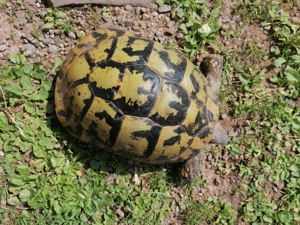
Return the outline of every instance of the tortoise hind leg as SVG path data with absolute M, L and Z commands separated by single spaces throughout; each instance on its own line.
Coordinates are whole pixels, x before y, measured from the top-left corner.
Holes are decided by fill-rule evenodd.
M 184 180 L 191 181 L 195 180 L 198 176 L 199 177 L 202 172 L 203 168 L 203 159 L 204 155 L 201 150 L 200 153 L 196 156 L 195 157 L 185 161 L 186 162 L 183 162 L 178 171 L 180 177 L 184 179 Z

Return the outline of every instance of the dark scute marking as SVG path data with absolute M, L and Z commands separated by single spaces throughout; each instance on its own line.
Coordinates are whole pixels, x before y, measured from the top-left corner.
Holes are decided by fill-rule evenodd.
M 212 114 L 214 113 L 209 110 L 207 110 L 207 115 L 208 121 L 213 121 L 214 114 Z
M 202 139 L 209 136 L 211 133 L 211 129 L 207 126 L 206 126 L 198 133 L 198 137 Z
M 60 110 L 56 113 L 59 114 L 57 115 L 67 118 L 71 117 L 68 115 L 71 115 L 66 112 L 67 111 L 62 110 Z
M 169 106 L 172 108 L 177 109 L 175 110 L 180 111 L 182 108 L 182 104 L 178 102 L 174 101 L 170 101 Z
M 95 66 L 96 62 L 94 62 L 92 58 L 90 56 L 89 52 L 87 52 L 83 55 L 85 55 L 85 58 L 88 64 L 89 64 L 90 70 Z
M 115 37 L 109 37 L 114 40 L 113 41 L 110 47 L 109 45 L 108 48 L 107 47 L 104 51 L 107 53 L 108 53 L 106 60 L 107 58 L 107 60 L 111 59 L 111 58 L 114 53 L 117 43 L 117 38 Z M 102 42 L 98 43 L 101 44 L 101 43 Z
M 195 77 L 194 73 L 193 72 L 190 76 L 192 82 L 193 88 L 194 86 L 194 91 L 192 91 L 191 95 L 192 97 L 196 97 L 196 94 L 199 93 L 200 89 L 200 86 Z
M 119 76 L 122 81 L 122 77 L 123 77 L 126 66 L 122 63 L 117 62 L 112 60 L 107 60 L 105 61 L 100 62 L 96 65 L 99 67 L 105 69 L 103 68 L 109 67 L 116 68 L 120 71 Z
M 109 89 L 105 89 L 98 87 L 97 86 L 96 80 L 95 82 L 90 82 L 90 87 L 94 95 L 101 98 L 105 100 L 112 100 L 118 90 L 120 86 L 117 86 Z
M 185 130 L 183 127 L 180 126 L 173 130 L 173 131 L 178 134 L 178 136 L 173 137 L 169 139 L 164 142 L 163 146 L 171 146 L 175 144 L 176 142 L 180 142 L 181 141 L 181 137 L 180 134 L 186 131 Z M 179 152 L 179 153 L 183 152 L 186 148 L 182 146 L 181 145 Z M 189 146 L 192 142 L 192 138 L 189 142 Z
M 188 127 L 187 125 L 186 130 L 188 134 L 188 135 L 193 136 L 198 132 L 204 127 L 208 125 L 206 114 L 207 113 L 202 113 L 199 111 L 195 119 L 194 123 L 191 123 Z M 206 110 L 204 107 L 204 112 L 206 112 Z M 204 119 L 204 123 L 203 121 Z
M 177 125 L 182 123 L 185 118 L 187 111 L 188 108 L 190 104 L 190 101 L 188 96 L 184 89 L 183 89 L 178 85 L 172 82 L 166 81 L 168 82 L 164 82 L 170 87 L 172 93 L 177 95 L 181 99 L 181 103 L 179 102 L 174 101 L 170 100 L 169 104 L 170 108 L 174 108 L 177 112 L 176 114 L 172 113 L 169 114 L 167 118 L 163 117 L 162 117 L 157 113 L 153 114 L 150 118 L 157 123 L 163 126 Z
M 81 43 L 83 44 L 78 44 L 77 47 L 80 48 L 86 48 L 87 46 L 87 44 L 85 43 Z M 89 44 L 88 48 L 90 46 L 90 42 Z
M 81 112 L 80 118 L 79 119 L 80 121 L 84 118 L 90 107 L 93 101 L 94 97 L 94 95 L 90 95 L 92 96 L 88 99 L 84 99 L 83 102 L 85 103 L 83 108 Z
M 98 40 L 101 39 L 103 40 L 107 38 L 108 35 L 105 33 L 99 33 L 96 31 L 95 31 L 91 33 L 91 36 L 94 38 Z
M 80 123 L 78 122 L 75 128 L 75 130 L 73 130 L 71 126 L 67 126 L 65 127 L 68 132 L 75 137 L 79 139 L 81 138 L 82 134 L 82 133 L 84 129 Z
M 153 124 L 151 129 L 149 130 L 144 130 L 133 132 L 132 135 L 133 138 L 144 138 L 146 139 L 148 143 L 147 148 L 143 153 L 144 156 L 148 158 L 152 154 L 154 150 L 160 135 L 161 130 L 162 128 Z
M 182 60 L 180 64 L 177 65 L 177 64 L 172 63 L 168 52 L 163 51 L 159 51 L 158 54 L 162 61 L 164 61 L 168 69 L 172 69 L 175 71 L 173 72 L 167 72 L 165 75 L 169 78 L 177 82 L 179 82 L 182 80 L 186 69 L 187 63 L 186 59 L 178 53 L 177 54 L 181 60 Z M 174 54 L 176 53 L 175 51 Z
M 80 79 L 73 82 L 74 83 L 69 83 L 69 89 L 73 88 L 79 85 L 88 83 L 89 81 L 89 74 L 86 75 L 86 76 Z
M 98 136 L 97 129 L 98 129 L 97 127 L 97 123 L 94 121 L 93 120 L 86 131 L 87 132 L 89 136 L 102 143 L 99 138 Z
M 144 87 L 139 87 L 141 88 L 138 88 L 137 92 L 139 93 L 137 94 L 145 94 L 143 95 L 149 94 L 149 91 L 143 88 Z
M 165 147 L 169 146 L 173 146 L 175 143 L 180 142 L 181 138 L 181 136 L 176 136 L 169 138 L 169 139 L 164 141 L 163 146 Z
M 98 33 L 97 31 L 93 31 L 95 32 L 92 32 L 91 36 L 96 39 L 96 41 L 94 45 L 94 47 L 97 47 L 99 44 L 100 43 L 104 40 L 107 39 L 108 35 L 105 33 Z
M 68 120 L 70 119 L 72 114 L 73 114 L 73 111 L 70 104 L 69 104 L 66 110 L 59 110 L 57 113 L 58 115 L 64 117 Z
M 142 50 L 137 51 L 133 51 L 133 49 L 132 47 L 128 47 L 122 49 L 124 52 L 130 56 L 137 56 L 140 58 L 134 62 L 131 62 L 127 63 L 128 65 L 135 64 L 143 65 L 147 63 L 149 59 L 149 57 L 152 51 L 154 44 L 154 42 L 150 40 L 138 38 L 136 37 L 129 37 L 128 44 L 127 42 L 128 46 L 130 46 L 134 41 L 139 40 L 141 40 L 148 43 L 148 45 Z
M 108 29 L 117 33 L 116 35 L 119 36 L 123 36 L 125 33 L 125 31 L 123 30 L 112 28 L 110 28 Z
M 114 145 L 120 130 L 121 125 L 124 117 L 124 115 L 117 107 L 110 103 L 110 105 L 116 112 L 116 114 L 114 118 L 109 115 L 104 109 L 104 111 L 95 113 L 95 116 L 101 120 L 105 119 L 105 122 L 111 126 L 111 128 L 109 138 L 109 143 L 104 143 L 106 144 L 110 147 L 112 147 Z M 96 132 L 97 134 L 97 131 L 93 131 Z
M 144 104 L 139 104 L 136 102 L 132 103 L 126 102 L 126 98 L 125 96 L 119 99 L 114 100 L 113 103 L 125 113 L 123 114 L 130 115 L 144 117 L 146 117 L 150 112 L 154 104 L 162 82 L 162 80 L 156 73 L 145 66 L 132 65 L 127 68 L 133 72 L 134 70 L 138 73 L 143 73 L 144 75 L 142 80 L 146 82 L 150 80 L 152 86 L 149 92 L 147 92 L 147 101 L 144 102 Z M 141 94 L 147 91 L 140 88 L 139 88 L 136 93 L 137 95 Z M 132 79 L 134 82 L 134 76 L 133 74 Z
M 174 130 L 175 133 L 180 134 L 186 131 L 185 130 L 183 127 L 180 126 L 178 127 Z
M 102 88 L 97 86 L 97 82 L 95 81 L 89 84 L 93 94 L 96 96 L 106 100 L 112 100 L 120 87 L 121 86 L 115 86 L 111 88 L 107 89 Z M 111 67 L 116 68 L 120 71 L 118 75 L 121 81 L 124 75 L 125 65 L 111 60 L 106 60 L 108 61 L 102 61 L 102 62 L 97 64 L 97 67 L 104 68 L 108 66 Z M 109 79 L 108 77 L 107 79 Z

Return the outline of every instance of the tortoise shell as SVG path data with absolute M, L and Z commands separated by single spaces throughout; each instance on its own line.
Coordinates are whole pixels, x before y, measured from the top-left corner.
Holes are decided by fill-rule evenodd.
M 64 127 L 73 135 L 86 143 L 95 144 L 102 149 L 137 160 L 156 164 L 181 162 L 196 156 L 199 152 L 212 138 L 212 132 L 219 113 L 217 104 L 212 99 L 213 94 L 205 78 L 198 68 L 182 55 L 151 40 L 144 39 L 130 32 L 114 29 L 99 29 L 86 36 L 73 49 L 63 63 L 56 82 L 55 95 L 56 114 Z

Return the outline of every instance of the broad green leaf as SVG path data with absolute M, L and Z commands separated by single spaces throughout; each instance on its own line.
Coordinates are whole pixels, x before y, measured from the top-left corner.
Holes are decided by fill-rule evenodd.
M 43 159 L 37 159 L 35 160 L 31 160 L 30 162 L 30 166 L 34 168 L 37 172 L 39 172 L 43 170 L 46 164 L 45 160 Z
M 54 144 L 52 140 L 50 138 L 44 137 L 40 139 L 39 144 L 41 146 L 45 147 L 47 149 L 52 149 L 54 148 Z
M 213 18 L 217 18 L 220 12 L 219 8 L 217 7 L 215 8 L 211 11 L 210 17 Z
M 44 30 L 45 29 L 50 29 L 54 27 L 54 23 L 50 22 L 49 22 L 43 25 Z
M 58 158 L 52 157 L 50 158 L 51 164 L 54 168 L 58 167 L 62 167 L 60 166 L 64 165 L 65 159 L 63 158 Z
M 20 205 L 21 203 L 19 199 L 17 197 L 13 196 L 14 197 L 10 197 L 7 201 L 8 204 L 14 206 Z
M 19 197 L 22 202 L 27 202 L 29 200 L 31 193 L 28 189 L 24 189 L 19 193 Z
M 178 28 L 182 30 L 184 34 L 188 34 L 188 29 L 187 29 L 185 24 L 184 23 L 180 23 L 182 24 L 179 24 Z
M 278 67 L 282 65 L 282 64 L 286 62 L 286 59 L 281 57 L 277 58 L 273 63 L 273 65 L 274 65 Z
M 40 147 L 42 146 L 37 145 L 33 145 L 33 152 L 34 156 L 36 156 L 38 158 L 46 158 L 47 155 L 44 149 L 45 148 Z
M 11 62 L 16 63 L 14 64 L 19 64 L 20 62 L 20 58 L 18 54 L 11 53 L 13 54 L 10 54 L 9 58 Z
M 25 74 L 30 75 L 32 72 L 33 67 L 29 64 L 27 64 L 22 67 L 23 71 Z
M 296 70 L 288 66 L 284 72 L 284 75 L 285 73 L 287 79 L 292 82 L 299 82 L 299 72 Z
M 7 128 L 8 123 L 8 119 L 5 113 L 4 112 L 0 112 L 0 129 L 7 130 L 4 128 Z
M 16 170 L 20 175 L 24 175 L 28 174 L 29 171 L 27 166 L 23 164 L 21 164 L 17 166 Z
M 60 206 L 58 201 L 57 200 L 53 200 L 52 202 L 52 206 L 57 214 L 59 214 L 63 211 L 62 210 L 61 206 Z
M 12 178 L 8 180 L 10 181 L 9 182 L 14 185 L 16 186 L 20 186 L 19 187 L 24 185 L 25 184 L 23 180 L 20 178 Z
M 18 96 L 22 96 L 23 94 L 23 90 L 19 85 L 15 84 L 11 84 L 11 85 L 5 87 L 5 90 L 12 93 L 13 94 Z

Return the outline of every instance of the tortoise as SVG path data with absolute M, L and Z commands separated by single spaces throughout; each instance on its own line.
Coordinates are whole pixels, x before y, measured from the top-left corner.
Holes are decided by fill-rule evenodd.
M 191 180 L 197 177 L 201 171 L 201 151 L 209 142 L 222 143 L 227 143 L 227 133 L 218 121 L 219 114 L 218 101 L 216 94 L 220 87 L 220 79 L 222 71 L 222 57 L 217 55 L 210 55 L 205 58 L 201 65 L 207 78 L 185 56 L 154 41 L 142 38 L 132 32 L 115 29 L 98 29 L 85 37 L 76 45 L 66 58 L 62 65 L 56 80 L 55 93 L 55 103 L 56 113 L 60 122 L 71 134 L 84 142 L 95 145 L 100 149 L 105 150 L 139 161 L 155 164 L 183 163 L 178 173 L 183 177 Z

